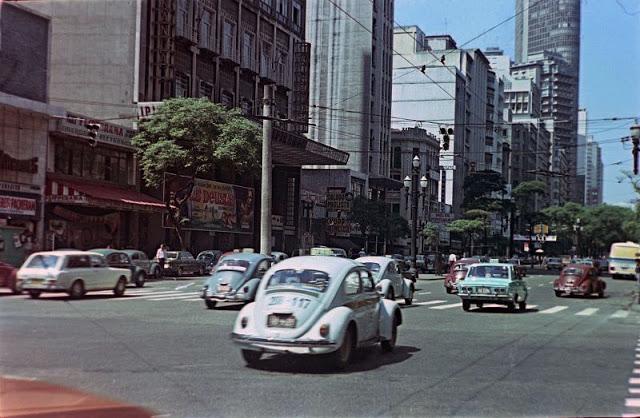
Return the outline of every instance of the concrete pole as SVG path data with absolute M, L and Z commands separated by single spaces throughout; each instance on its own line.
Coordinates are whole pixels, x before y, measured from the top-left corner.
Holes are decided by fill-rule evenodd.
M 416 272 L 416 278 L 417 276 L 416 262 L 417 248 L 417 227 L 418 207 L 419 169 L 413 168 L 412 179 L 412 211 L 411 218 L 412 216 L 411 239 L 411 254 L 412 260 L 411 265 L 412 269 Z
M 263 112 L 265 119 L 263 119 L 263 128 L 261 188 L 261 204 L 260 227 L 260 253 L 266 255 L 270 255 L 272 248 L 272 127 L 273 123 L 272 116 L 273 102 L 274 98 L 272 85 L 264 85 Z

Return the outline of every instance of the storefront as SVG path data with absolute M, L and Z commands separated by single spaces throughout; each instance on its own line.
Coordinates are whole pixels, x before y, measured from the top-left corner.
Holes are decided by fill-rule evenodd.
M 20 265 L 25 258 L 36 249 L 38 243 L 37 230 L 41 215 L 41 200 L 40 187 L 35 185 L 29 185 L 5 182 L 0 181 L 0 260 L 13 265 Z
M 73 248 L 85 250 L 109 245 L 115 248 L 139 248 L 145 239 L 144 218 L 164 210 L 164 202 L 136 191 L 136 174 L 134 152 L 131 142 L 134 131 L 121 126 L 100 122 L 100 130 L 93 144 L 84 125 L 88 120 L 78 115 L 70 115 L 65 119 L 60 119 L 51 135 L 50 153 L 54 154 L 46 177 L 45 198 L 45 236 L 47 249 Z

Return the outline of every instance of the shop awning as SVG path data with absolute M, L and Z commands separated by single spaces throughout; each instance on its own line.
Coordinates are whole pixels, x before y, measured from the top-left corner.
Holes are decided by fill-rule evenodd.
M 273 160 L 275 164 L 291 166 L 316 165 L 344 165 L 348 162 L 349 154 L 343 151 L 309 139 L 299 134 L 278 129 L 274 129 L 272 138 Z
M 86 183 L 73 180 L 53 178 L 47 178 L 45 194 L 47 203 L 54 203 L 89 206 L 94 206 L 124 210 L 160 211 L 165 208 L 165 204 L 160 200 L 133 190 L 123 189 L 112 186 L 90 183 Z

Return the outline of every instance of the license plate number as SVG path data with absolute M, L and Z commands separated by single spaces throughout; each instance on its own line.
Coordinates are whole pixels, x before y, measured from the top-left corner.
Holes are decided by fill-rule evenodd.
M 34 279 L 30 279 L 29 282 L 33 284 L 39 284 L 43 282 L 44 280 L 45 279 L 40 279 L 32 278 Z
M 477 289 L 477 293 L 482 294 L 490 294 L 491 292 L 490 288 L 485 287 L 481 287 Z
M 226 285 L 218 285 L 217 289 L 219 293 L 220 292 L 229 292 L 230 290 L 230 286 L 225 284 Z
M 268 327 L 292 328 L 295 328 L 296 324 L 296 320 L 294 316 L 289 316 L 269 315 L 268 318 L 268 324 L 267 322 Z

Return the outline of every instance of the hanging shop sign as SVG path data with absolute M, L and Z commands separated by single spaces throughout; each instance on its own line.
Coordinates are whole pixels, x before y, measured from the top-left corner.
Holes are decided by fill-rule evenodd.
M 37 200 L 35 199 L 14 196 L 0 195 L 0 214 L 11 215 L 32 216 L 36 216 L 37 206 Z
M 134 149 L 131 143 L 131 140 L 135 134 L 134 130 L 102 121 L 95 120 L 84 116 L 72 114 L 68 114 L 66 118 L 58 120 L 56 131 L 62 133 L 84 138 L 91 141 L 86 126 L 88 123 L 99 124 L 100 128 L 95 139 L 99 143 L 114 145 L 130 149 Z

